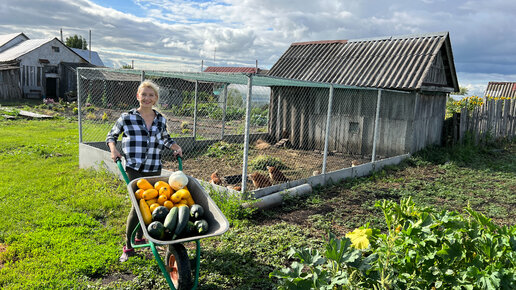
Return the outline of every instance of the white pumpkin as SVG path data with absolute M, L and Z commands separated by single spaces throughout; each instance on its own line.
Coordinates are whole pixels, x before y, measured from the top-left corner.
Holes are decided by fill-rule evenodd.
M 169 185 L 176 191 L 181 189 L 185 187 L 188 183 L 188 177 L 181 171 L 176 171 L 172 173 L 169 178 Z

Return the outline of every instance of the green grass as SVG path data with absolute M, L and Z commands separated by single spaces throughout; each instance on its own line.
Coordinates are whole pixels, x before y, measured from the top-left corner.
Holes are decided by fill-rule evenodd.
M 132 289 L 167 289 L 167 285 L 148 249 L 140 250 L 140 256 L 120 265 L 118 261 L 124 239 L 125 218 L 130 206 L 124 182 L 117 179 L 108 172 L 78 169 L 78 127 L 76 121 L 64 119 L 33 121 L 19 120 L 0 120 L 0 199 L 0 244 L 6 247 L 6 251 L 0 253 L 0 289 L 22 289 L 43 288 L 52 289 L 93 287 L 99 289 L 127 288 Z M 484 149 L 471 146 L 464 146 L 451 149 L 434 148 L 419 153 L 399 166 L 386 168 L 370 177 L 347 181 L 328 187 L 315 189 L 310 197 L 288 199 L 283 206 L 269 211 L 252 213 L 240 210 L 234 201 L 228 202 L 212 193 L 231 223 L 230 231 L 221 236 L 202 240 L 201 267 L 198 289 L 274 289 L 277 281 L 268 278 L 269 273 L 288 264 L 287 250 L 291 247 L 322 247 L 326 231 L 331 230 L 341 236 L 350 230 L 369 222 L 380 227 L 384 226 L 380 212 L 373 207 L 375 201 L 384 198 L 396 200 L 410 195 L 419 204 L 450 210 L 461 209 L 469 202 L 475 210 L 482 212 L 500 224 L 516 224 L 516 143 L 508 143 Z

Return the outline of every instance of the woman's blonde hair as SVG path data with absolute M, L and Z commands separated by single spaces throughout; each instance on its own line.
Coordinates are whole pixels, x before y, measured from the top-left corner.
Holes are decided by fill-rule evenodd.
M 145 88 L 151 88 L 155 93 L 158 98 L 159 98 L 159 89 L 158 85 L 157 85 L 153 82 L 149 80 L 144 80 L 138 87 L 137 92 L 139 93 Z

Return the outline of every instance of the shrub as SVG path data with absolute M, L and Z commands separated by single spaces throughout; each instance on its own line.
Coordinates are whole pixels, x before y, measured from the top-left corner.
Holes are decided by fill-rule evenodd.
M 243 144 L 239 143 L 229 143 L 221 141 L 211 145 L 207 150 L 205 154 L 206 156 L 213 157 L 231 159 L 236 159 L 241 160 L 243 153 Z
M 88 120 L 95 120 L 96 118 L 96 117 L 95 113 L 91 112 L 89 112 L 86 116 L 85 118 Z
M 260 155 L 255 158 L 249 162 L 249 167 L 256 170 L 267 170 L 267 166 L 273 166 L 279 169 L 286 169 L 287 167 L 281 160 L 275 157 L 270 156 L 266 155 Z

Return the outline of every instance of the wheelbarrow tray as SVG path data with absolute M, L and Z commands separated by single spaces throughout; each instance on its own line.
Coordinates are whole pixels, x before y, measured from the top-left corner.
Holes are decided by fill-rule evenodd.
M 195 178 L 187 175 L 188 179 L 187 187 L 196 204 L 198 204 L 202 206 L 204 210 L 204 219 L 208 222 L 209 226 L 208 232 L 204 234 L 172 240 L 159 240 L 154 238 L 149 235 L 139 208 L 139 203 L 135 196 L 135 192 L 138 188 L 137 183 L 140 178 L 133 180 L 127 185 L 131 201 L 136 211 L 140 225 L 142 225 L 143 235 L 150 241 L 159 245 L 167 245 L 192 241 L 215 236 L 221 235 L 229 229 L 229 222 L 215 203 Z M 168 182 L 169 176 L 156 176 L 152 177 L 144 177 L 150 184 L 154 184 L 158 181 L 163 181 Z

